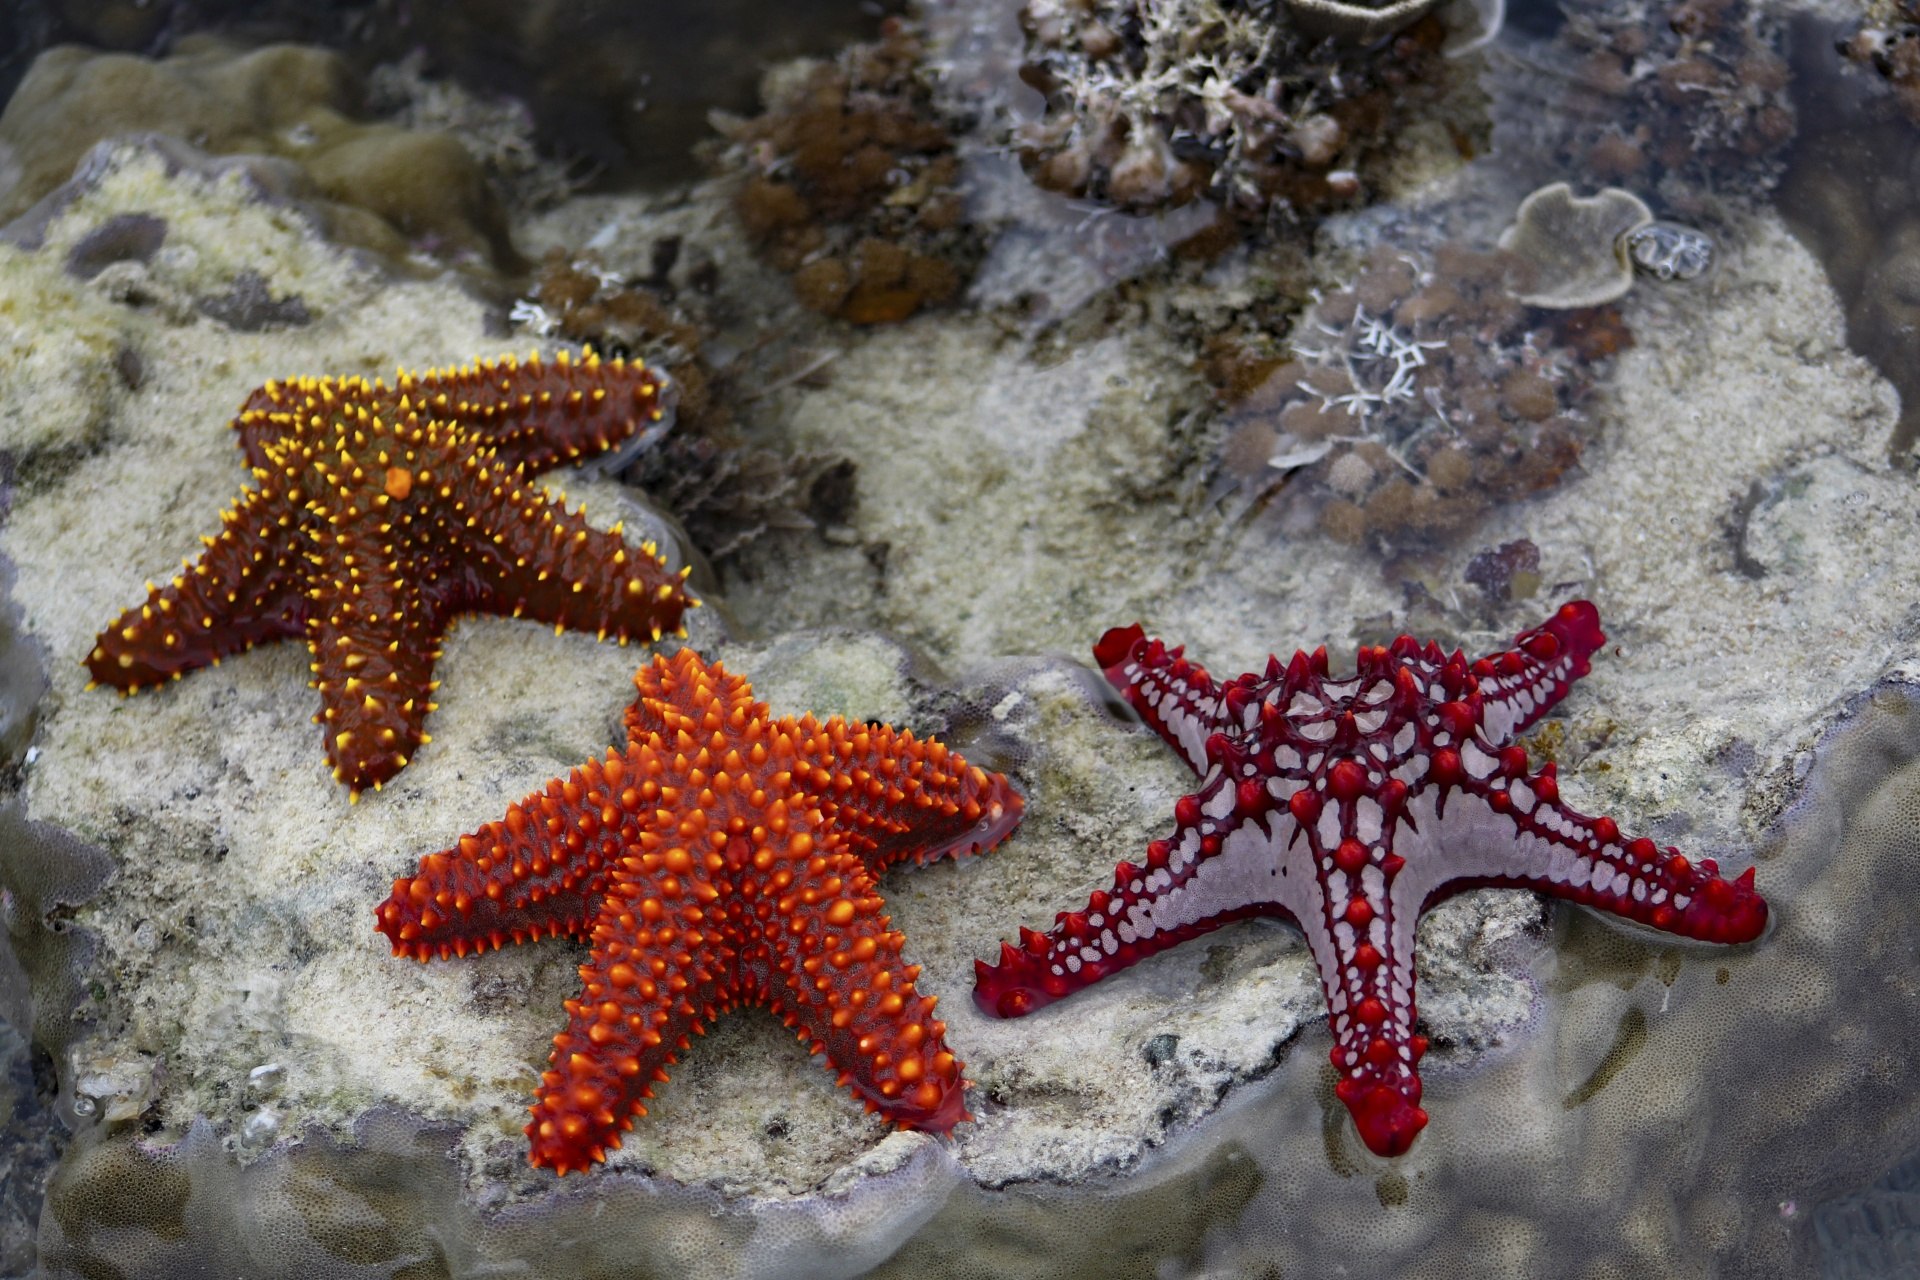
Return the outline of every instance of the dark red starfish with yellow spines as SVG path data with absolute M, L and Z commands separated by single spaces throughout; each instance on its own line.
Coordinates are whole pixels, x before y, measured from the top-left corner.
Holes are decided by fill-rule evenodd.
M 418 377 L 402 372 L 391 389 L 379 380 L 312 378 L 267 383 L 251 395 L 233 425 L 258 487 L 245 490 L 199 558 L 100 633 L 86 663 L 94 680 L 131 694 L 265 642 L 304 636 L 310 648 L 328 759 L 354 795 L 393 776 L 428 738 L 422 730 L 444 633 L 462 612 L 525 616 L 568 629 L 658 640 L 695 603 L 651 543 L 629 549 L 618 528 L 602 533 L 542 490 L 532 477 L 664 428 L 663 383 L 640 363 L 560 354 L 554 361 L 485 361 Z
M 531 1110 L 531 1161 L 563 1174 L 604 1159 L 693 1033 L 738 1004 L 765 1004 L 839 1072 L 839 1081 L 892 1123 L 940 1133 L 965 1118 L 961 1069 L 932 1014 L 935 1000 L 914 990 L 919 968 L 902 962 L 903 935 L 891 929 L 875 879 L 885 866 L 908 857 L 920 863 L 992 848 L 1018 824 L 1024 803 L 1004 777 L 975 768 L 945 746 L 881 725 L 772 717 L 744 680 L 684 649 L 642 668 L 627 719 L 629 743 L 553 782 L 397 881 L 375 918 L 399 955 L 446 958 L 552 935 L 591 939 L 593 946 Z

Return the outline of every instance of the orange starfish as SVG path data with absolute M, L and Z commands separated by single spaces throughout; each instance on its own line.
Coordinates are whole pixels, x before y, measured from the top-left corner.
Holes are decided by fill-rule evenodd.
M 423 857 L 416 876 L 399 878 L 375 918 L 397 954 L 444 958 L 554 935 L 591 939 L 592 949 L 530 1112 L 531 1162 L 562 1174 L 605 1159 L 681 1049 L 715 1017 L 741 1004 L 766 1005 L 839 1072 L 839 1082 L 893 1124 L 942 1133 L 964 1118 L 962 1066 L 947 1048 L 933 998 L 915 992 L 918 967 L 902 963 L 903 934 L 891 929 L 875 879 L 885 866 L 909 856 L 920 863 L 992 848 L 1018 824 L 1024 803 L 1005 778 L 970 765 L 942 744 L 882 726 L 772 717 L 744 680 L 684 649 L 641 669 L 628 717 L 629 744 L 556 779 L 450 849 Z
M 402 372 L 393 388 L 363 379 L 304 378 L 266 384 L 252 394 L 233 424 L 258 488 L 245 490 L 200 558 L 102 631 L 86 662 L 94 681 L 131 693 L 269 641 L 304 636 L 311 652 L 328 758 L 354 795 L 393 776 L 428 737 L 422 731 L 443 636 L 457 614 L 473 612 L 527 616 L 556 626 L 658 640 L 694 602 L 650 542 L 633 552 L 619 531 L 597 531 L 532 481 L 538 473 L 665 428 L 661 380 L 638 362 L 573 361 L 563 351 L 554 362 L 487 361 L 418 377 Z

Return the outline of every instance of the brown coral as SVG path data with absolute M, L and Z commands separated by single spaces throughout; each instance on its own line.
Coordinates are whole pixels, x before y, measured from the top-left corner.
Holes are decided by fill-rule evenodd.
M 1526 65 L 1508 65 L 1488 82 L 1496 100 L 1496 147 L 1515 152 L 1546 150 L 1553 164 L 1585 185 L 1617 183 L 1652 197 L 1669 213 L 1691 218 L 1707 210 L 1714 193 L 1731 190 L 1756 195 L 1768 190 L 1781 172 L 1783 150 L 1795 133 L 1795 118 L 1787 95 L 1788 65 L 1779 50 L 1779 17 L 1746 0 L 1659 0 L 1645 6 L 1568 5 L 1556 32 L 1525 55 Z
M 1920 0 L 1894 0 L 1891 10 L 1882 21 L 1865 20 L 1844 35 L 1839 44 L 1840 51 L 1852 61 L 1875 71 L 1888 82 L 1903 112 L 1910 121 L 1920 124 Z
M 1269 499 L 1290 522 L 1310 521 L 1336 540 L 1400 552 L 1447 542 L 1471 529 L 1488 506 L 1553 487 L 1577 462 L 1591 426 L 1581 409 L 1591 389 L 1592 365 L 1631 340 L 1613 307 L 1543 313 L 1523 305 L 1514 294 L 1527 288 L 1527 264 L 1509 254 L 1444 244 L 1429 254 L 1377 248 L 1351 285 L 1320 300 L 1300 317 L 1288 348 L 1274 353 L 1257 336 L 1219 342 L 1207 367 L 1225 407 L 1226 434 L 1217 460 L 1218 488 L 1249 508 Z
M 522 265 L 511 241 L 506 215 L 479 162 L 449 133 L 356 119 L 351 73 L 341 55 L 315 47 L 277 44 L 249 50 L 205 36 L 185 39 L 164 60 L 98 52 L 76 46 L 53 47 L 37 59 L 0 116 L 0 147 L 9 157 L 9 174 L 0 178 L 0 220 L 15 217 L 70 176 L 81 157 L 99 140 L 128 132 L 156 132 L 183 138 L 214 155 L 278 156 L 331 235 L 402 261 L 416 251 L 513 270 Z
M 880 41 L 850 49 L 833 63 L 805 64 L 798 75 L 770 78 L 764 114 L 750 120 L 721 119 L 729 144 L 721 163 L 747 171 L 734 205 L 747 234 L 768 261 L 791 276 L 798 299 L 809 309 L 860 324 L 892 323 L 955 298 L 981 257 L 981 242 L 966 224 L 953 139 L 916 75 L 921 43 L 906 22 L 885 22 Z

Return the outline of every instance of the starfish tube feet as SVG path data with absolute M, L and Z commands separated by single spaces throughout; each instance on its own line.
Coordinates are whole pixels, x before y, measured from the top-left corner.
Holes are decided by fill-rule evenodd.
M 626 748 L 580 766 L 401 878 L 374 915 L 398 954 L 440 959 L 550 935 L 591 936 L 593 948 L 531 1108 L 530 1159 L 561 1174 L 587 1168 L 615 1147 L 690 1036 L 740 1003 L 772 1009 L 869 1109 L 897 1125 L 944 1133 L 967 1117 L 961 1064 L 948 1047 L 933 997 L 916 990 L 919 970 L 904 960 L 905 938 L 890 926 L 876 876 L 890 862 L 965 855 L 997 845 L 1019 820 L 1023 802 L 1004 777 L 979 769 L 945 747 L 880 725 L 772 717 L 745 682 L 685 649 L 640 670 Z
M 1427 1123 L 1418 1068 L 1427 1043 L 1416 1031 L 1414 936 L 1420 912 L 1457 891 L 1483 885 L 1526 887 L 1681 936 L 1719 943 L 1750 942 L 1764 931 L 1768 912 L 1750 869 L 1734 881 L 1646 839 L 1624 839 L 1612 818 L 1589 818 L 1561 805 L 1554 766 L 1532 772 L 1516 736 L 1568 693 L 1605 641 L 1594 606 L 1574 600 L 1504 650 L 1475 660 L 1402 635 L 1389 646 L 1361 647 L 1352 676 L 1332 676 L 1324 647 L 1223 683 L 1137 625 L 1111 630 L 1095 645 L 1094 658 L 1118 691 L 1201 778 L 1199 789 L 1175 803 L 1173 832 L 1149 844 L 1143 865 L 1119 864 L 1112 889 L 1093 894 L 1083 910 L 1061 913 L 1047 934 L 1024 928 L 993 964 L 976 961 L 975 999 L 989 1015 L 1019 1017 L 1187 939 L 1249 914 L 1289 918 L 1304 932 L 1327 998 L 1338 1093 L 1368 1149 L 1387 1157 L 1404 1153 Z

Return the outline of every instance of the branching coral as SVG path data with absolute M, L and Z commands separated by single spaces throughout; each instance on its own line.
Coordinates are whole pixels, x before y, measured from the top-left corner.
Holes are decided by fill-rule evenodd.
M 1365 48 L 1347 48 L 1305 32 L 1275 5 L 1247 0 L 1030 0 L 1021 17 L 1028 35 L 1028 61 L 1022 76 L 1048 96 L 1046 117 L 1016 128 L 1014 140 L 1036 181 L 1050 189 L 1102 198 L 1125 208 L 1148 209 L 1209 195 L 1244 213 L 1261 214 L 1271 207 L 1307 213 L 1358 199 L 1367 185 L 1361 167 L 1378 148 L 1409 86 L 1437 77 L 1443 27 L 1428 17 L 1399 37 Z

